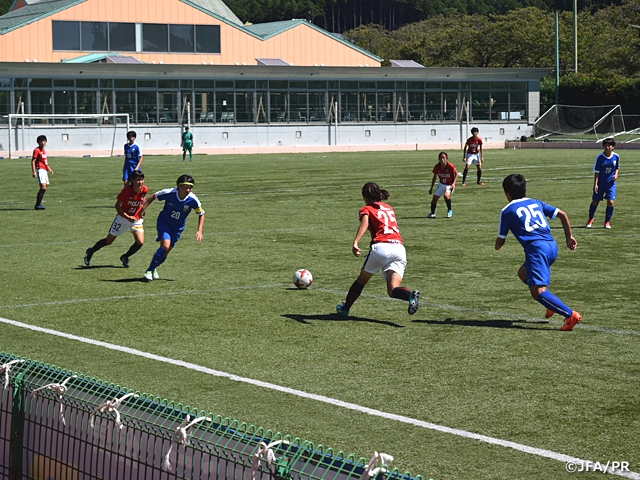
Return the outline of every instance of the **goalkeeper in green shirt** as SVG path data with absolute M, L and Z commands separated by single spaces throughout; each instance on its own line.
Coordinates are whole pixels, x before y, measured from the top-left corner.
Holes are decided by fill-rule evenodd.
M 186 159 L 186 153 L 188 149 L 189 153 L 190 163 L 192 160 L 193 138 L 193 134 L 190 131 L 188 125 L 182 135 L 182 140 L 181 145 L 183 149 L 183 163 Z

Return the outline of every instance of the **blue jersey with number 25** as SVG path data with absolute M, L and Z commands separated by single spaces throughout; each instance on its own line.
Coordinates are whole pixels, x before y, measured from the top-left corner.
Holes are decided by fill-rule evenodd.
M 504 239 L 510 230 L 523 247 L 533 241 L 554 241 L 546 218 L 555 219 L 558 209 L 539 200 L 527 198 L 521 198 L 511 202 L 501 210 L 498 231 L 498 237 Z
M 189 193 L 183 200 L 179 200 L 177 187 L 169 189 L 165 189 L 155 193 L 156 200 L 165 201 L 164 206 L 158 217 L 158 221 L 162 221 L 169 225 L 175 230 L 182 230 L 185 225 L 187 217 L 192 209 L 200 216 L 205 213 L 198 198 L 193 193 Z

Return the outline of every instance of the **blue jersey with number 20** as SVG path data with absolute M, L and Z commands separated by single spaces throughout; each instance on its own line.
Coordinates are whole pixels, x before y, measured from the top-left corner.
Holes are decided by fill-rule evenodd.
M 549 225 L 545 217 L 555 219 L 558 209 L 539 200 L 527 198 L 521 198 L 511 202 L 501 210 L 498 231 L 498 237 L 504 239 L 510 230 L 523 247 L 531 242 L 536 241 L 555 241 L 550 231 Z
M 155 198 L 165 202 L 164 206 L 157 219 L 167 224 L 174 230 L 181 231 L 185 226 L 187 217 L 192 209 L 200 216 L 205 213 L 198 198 L 193 193 L 189 193 L 183 200 L 179 200 L 177 187 L 170 189 L 165 189 L 155 193 Z

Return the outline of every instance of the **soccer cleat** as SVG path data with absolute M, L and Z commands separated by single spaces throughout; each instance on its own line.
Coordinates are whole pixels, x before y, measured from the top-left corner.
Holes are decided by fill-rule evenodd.
M 36 210 L 45 210 L 45 207 L 41 205 L 37 205 L 33 208 Z
M 581 316 L 578 312 L 574 310 L 571 316 L 567 318 L 565 318 L 565 323 L 561 326 L 560 330 L 563 331 L 571 331 L 577 324 L 577 323 L 581 321 Z
M 593 217 L 592 219 L 589 219 L 585 226 L 585 228 L 592 228 L 593 221 Z
M 429 213 L 427 216 L 427 218 L 436 218 L 436 214 L 434 213 Z
M 447 214 L 447 218 L 451 218 L 453 214 L 452 210 L 448 210 Z
M 612 229 L 611 228 L 610 222 L 605 222 L 604 224 L 604 228 L 608 229 Z
M 544 317 L 546 319 L 552 318 L 551 317 L 556 313 L 549 309 L 547 309 Z
M 124 254 L 120 257 L 120 261 L 121 261 L 124 268 L 129 268 L 129 258 L 125 255 Z
M 477 182 L 477 185 L 482 186 L 484 186 L 484 183 L 482 182 Z
M 84 258 L 84 262 L 85 266 L 90 266 L 90 263 L 92 256 L 91 248 L 90 248 L 86 250 Z
M 466 186 L 466 182 L 463 182 L 462 185 L 463 187 Z
M 347 317 L 349 313 L 349 309 L 346 309 L 344 305 L 344 302 L 341 303 L 336 306 L 336 308 L 337 314 L 341 317 Z
M 143 276 L 143 280 L 147 282 L 149 282 L 153 280 L 154 278 L 153 271 L 146 271 Z
M 157 270 L 158 269 L 154 269 L 152 273 L 154 281 L 155 280 L 156 280 L 160 278 L 158 273 Z
M 409 315 L 412 315 L 416 313 L 419 307 L 419 300 L 420 294 L 418 290 L 413 290 L 410 295 L 409 301 L 408 312 Z

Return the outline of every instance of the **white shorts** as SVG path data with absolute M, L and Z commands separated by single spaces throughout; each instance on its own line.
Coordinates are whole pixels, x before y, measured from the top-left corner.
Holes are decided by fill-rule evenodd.
M 39 185 L 44 184 L 48 185 L 50 184 L 48 175 L 48 171 L 45 169 L 36 169 L 36 178 L 38 182 Z
M 478 154 L 467 154 L 466 157 L 466 161 L 465 161 L 467 166 L 474 164 L 480 165 L 481 163 L 480 158 Z
M 382 278 L 386 280 L 386 272 L 392 270 L 402 278 L 406 267 L 406 251 L 404 245 L 397 243 L 375 243 L 370 246 L 370 249 L 364 260 L 362 269 L 371 274 L 376 274 L 382 269 Z
M 126 232 L 130 231 L 131 233 L 138 232 L 144 233 L 143 224 L 143 219 L 136 220 L 135 222 L 131 222 L 124 218 L 119 215 L 116 215 L 109 232 L 110 235 L 117 237 Z
M 439 183 L 437 188 L 435 191 L 434 195 L 440 197 L 447 193 L 451 194 L 453 191 L 452 185 L 448 185 L 440 183 Z

